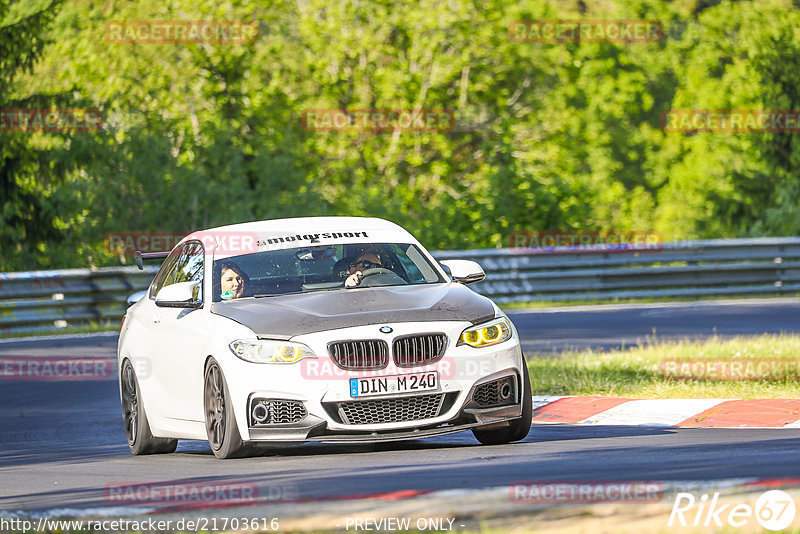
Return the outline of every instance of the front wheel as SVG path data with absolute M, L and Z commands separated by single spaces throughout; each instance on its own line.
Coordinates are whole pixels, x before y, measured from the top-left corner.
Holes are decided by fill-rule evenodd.
M 523 356 L 522 361 L 522 413 L 520 418 L 510 421 L 509 426 L 501 428 L 488 430 L 474 429 L 473 434 L 480 443 L 486 445 L 491 445 L 504 444 L 524 439 L 529 433 L 532 423 L 532 398 L 531 387 L 527 365 Z
M 218 363 L 212 359 L 206 368 L 204 384 L 204 401 L 206 430 L 210 446 L 216 457 L 223 459 L 239 457 L 247 453 L 239 433 L 230 399 L 231 399 L 222 371 Z
M 121 382 L 122 406 L 125 431 L 129 447 L 133 455 L 171 453 L 175 451 L 178 443 L 178 439 L 162 438 L 153 437 L 141 399 L 141 391 L 134 370 L 130 361 L 126 359 L 121 372 Z

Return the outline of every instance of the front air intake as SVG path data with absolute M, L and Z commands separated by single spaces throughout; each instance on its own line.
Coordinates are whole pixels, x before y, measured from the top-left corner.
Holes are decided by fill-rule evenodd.
M 472 398 L 476 405 L 483 407 L 490 407 L 517 404 L 517 397 L 516 376 L 509 376 L 480 385 L 473 390 Z
M 253 399 L 251 403 L 250 416 L 250 426 L 291 424 L 299 422 L 306 417 L 307 411 L 302 401 L 287 399 Z
M 390 399 L 378 399 L 338 403 L 338 413 L 343 423 L 351 425 L 360 425 L 390 423 L 424 420 L 434 418 L 441 414 L 445 394 L 437 394 L 412 396 Z

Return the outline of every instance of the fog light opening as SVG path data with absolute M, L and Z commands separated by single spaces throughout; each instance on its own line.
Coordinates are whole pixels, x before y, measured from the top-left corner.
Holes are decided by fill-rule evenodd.
M 266 405 L 262 403 L 257 403 L 253 408 L 252 412 L 252 416 L 255 422 L 260 423 L 265 423 L 269 418 L 269 411 Z
M 511 384 L 507 382 L 506 382 L 501 386 L 500 391 L 500 396 L 502 400 L 507 400 L 511 397 L 512 391 Z

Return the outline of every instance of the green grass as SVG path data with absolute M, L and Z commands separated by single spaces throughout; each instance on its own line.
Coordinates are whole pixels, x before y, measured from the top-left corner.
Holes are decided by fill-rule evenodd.
M 536 353 L 527 356 L 534 395 L 585 395 L 653 398 L 800 398 L 800 335 L 780 334 L 721 339 L 714 337 L 704 341 L 657 342 L 651 339 L 649 344 L 643 347 L 607 352 L 588 350 L 562 353 L 561 357 L 537 357 Z M 736 380 L 720 378 L 724 373 L 716 372 L 717 378 L 705 376 L 688 366 L 676 367 L 684 372 L 679 376 L 670 376 L 664 371 L 675 368 L 664 365 L 669 361 L 678 363 L 703 361 L 705 370 L 710 362 L 729 365 L 738 361 L 739 369 Z M 756 366 L 762 360 L 768 360 L 769 368 L 764 367 L 761 374 Z

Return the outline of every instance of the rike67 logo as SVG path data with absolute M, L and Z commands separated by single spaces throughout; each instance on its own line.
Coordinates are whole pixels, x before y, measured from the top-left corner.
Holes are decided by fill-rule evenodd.
M 794 521 L 796 513 L 796 506 L 794 500 L 786 492 L 779 490 L 770 490 L 761 495 L 753 506 L 743 503 L 733 504 L 729 503 L 723 504 L 719 502 L 719 493 L 715 493 L 710 497 L 705 493 L 697 499 L 692 493 L 678 493 L 666 526 L 720 527 L 727 526 L 734 527 L 753 526 L 755 521 L 763 528 L 772 531 L 777 531 L 785 529 Z

